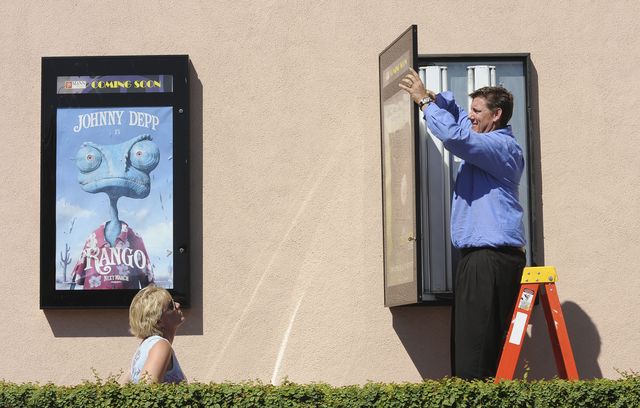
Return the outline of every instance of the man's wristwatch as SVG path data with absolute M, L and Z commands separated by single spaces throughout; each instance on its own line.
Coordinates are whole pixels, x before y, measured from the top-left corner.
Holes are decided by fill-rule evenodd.
M 419 108 L 421 111 L 425 105 L 427 105 L 433 101 L 433 99 L 428 96 L 430 95 L 427 95 L 418 102 Z

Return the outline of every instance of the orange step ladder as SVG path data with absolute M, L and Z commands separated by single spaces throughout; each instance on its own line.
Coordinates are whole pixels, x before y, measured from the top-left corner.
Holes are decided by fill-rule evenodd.
M 546 266 L 544 267 L 526 267 L 523 272 L 520 291 L 516 303 L 512 319 L 500 359 L 495 379 L 496 383 L 505 380 L 513 379 L 514 374 L 536 297 L 539 291 L 541 296 L 541 302 L 543 306 L 549 334 L 551 341 L 559 377 L 564 379 L 575 380 L 579 379 L 577 370 L 556 287 L 557 275 L 554 267 Z

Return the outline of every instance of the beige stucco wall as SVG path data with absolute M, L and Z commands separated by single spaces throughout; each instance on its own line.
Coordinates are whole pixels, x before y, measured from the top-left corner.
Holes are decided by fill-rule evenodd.
M 344 384 L 377 381 L 412 381 L 449 375 L 449 309 L 445 307 L 390 310 L 383 307 L 378 76 L 378 53 L 412 23 L 419 24 L 419 53 L 499 53 L 530 52 L 537 74 L 538 121 L 545 262 L 558 268 L 560 297 L 565 307 L 579 369 L 587 376 L 618 377 L 617 369 L 639 369 L 640 277 L 636 261 L 640 239 L 640 145 L 634 111 L 640 99 L 640 83 L 636 80 L 640 45 L 636 29 L 640 8 L 638 1 L 490 1 L 371 2 L 339 1 L 234 1 L 187 1 L 49 1 L 3 2 L 0 6 L 1 137 L 0 346 L 3 350 L 0 377 L 12 381 L 53 381 L 66 384 L 92 378 L 92 367 L 103 377 L 127 367 L 137 341 L 127 334 L 127 311 L 45 311 L 39 310 L 40 62 L 41 56 L 76 55 L 189 54 L 195 71 L 192 92 L 193 307 L 174 347 L 189 378 L 201 381 L 282 380 Z M 552 358 L 539 312 L 524 352 L 533 376 L 554 375 Z

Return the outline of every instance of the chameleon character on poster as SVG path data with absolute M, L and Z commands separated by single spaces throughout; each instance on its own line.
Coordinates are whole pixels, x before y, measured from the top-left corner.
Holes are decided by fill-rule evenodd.
M 60 267 L 71 262 L 70 257 L 77 254 L 74 269 L 67 274 L 66 267 L 57 276 L 57 289 L 138 289 L 153 282 L 168 288 L 172 288 L 172 265 L 171 260 L 172 236 L 172 182 L 171 149 L 172 145 L 171 108 L 58 109 L 58 158 L 57 193 L 57 248 L 61 258 Z M 75 152 L 68 162 L 62 157 L 75 148 Z M 60 247 L 76 250 L 64 256 Z M 78 230 L 84 231 L 84 240 L 79 240 Z M 75 175 L 71 178 L 69 166 L 74 169 Z M 71 224 L 67 231 L 64 226 L 65 221 Z M 75 241 L 72 246 L 63 241 Z
M 115 145 L 99 145 L 89 142 L 83 143 L 76 156 L 75 161 L 79 171 L 78 181 L 83 190 L 93 194 L 103 192 L 108 196 L 110 207 L 110 219 L 93 231 L 85 244 L 80 258 L 73 271 L 77 283 L 83 285 L 85 289 L 111 289 L 115 288 L 132 289 L 146 286 L 153 281 L 153 273 L 143 240 L 128 224 L 119 220 L 117 203 L 120 197 L 143 199 L 149 195 L 151 180 L 149 175 L 156 167 L 160 159 L 159 150 L 149 135 L 141 135 L 123 143 Z

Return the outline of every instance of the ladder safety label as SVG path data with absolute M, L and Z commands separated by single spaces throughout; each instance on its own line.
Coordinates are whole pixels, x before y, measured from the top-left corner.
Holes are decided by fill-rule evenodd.
M 522 293 L 518 308 L 528 311 L 530 309 L 534 295 L 533 291 L 529 289 L 524 289 Z
M 509 339 L 509 343 L 517 345 L 520 345 L 523 335 L 525 328 L 527 318 L 527 314 L 518 311 L 513 321 L 513 328 Z

